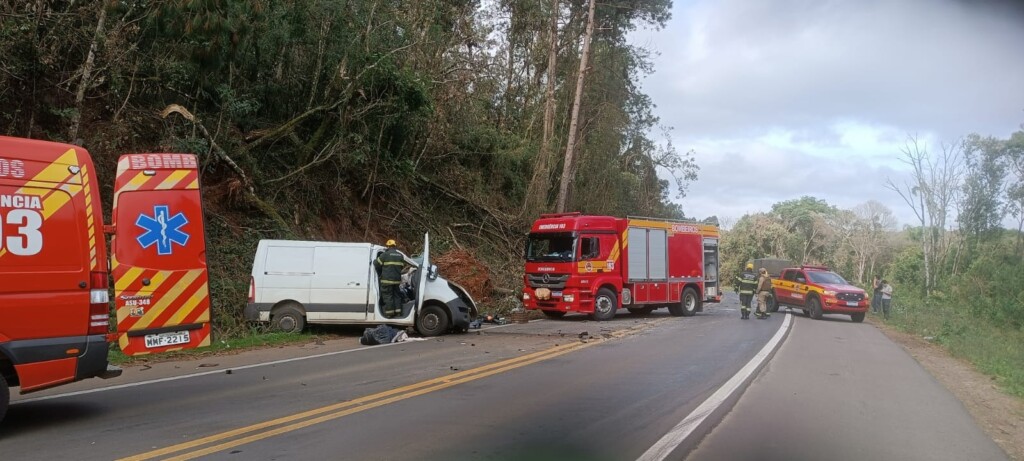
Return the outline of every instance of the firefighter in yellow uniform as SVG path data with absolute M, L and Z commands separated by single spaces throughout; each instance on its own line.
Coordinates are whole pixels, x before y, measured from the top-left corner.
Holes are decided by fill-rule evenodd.
M 767 311 L 767 305 L 771 295 L 772 286 L 771 279 L 765 268 L 759 268 L 760 275 L 757 282 L 757 288 L 756 288 L 758 299 L 757 318 L 762 319 L 767 319 L 770 315 Z
M 400 317 L 402 309 L 402 301 L 400 288 L 402 272 L 406 263 L 403 255 L 396 249 L 396 243 L 393 239 L 386 242 L 387 249 L 376 258 L 374 265 L 379 275 L 381 307 L 386 318 Z
M 743 272 L 739 277 L 736 277 L 737 282 L 735 290 L 739 293 L 741 305 L 741 319 L 749 319 L 751 303 L 757 287 L 758 280 L 758 276 L 753 270 L 754 267 L 752 263 L 747 263 Z

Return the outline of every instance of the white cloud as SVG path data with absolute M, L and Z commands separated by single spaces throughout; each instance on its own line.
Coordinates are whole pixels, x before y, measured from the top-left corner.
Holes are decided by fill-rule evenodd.
M 663 123 L 673 127 L 673 143 L 681 149 L 694 149 L 702 172 L 682 203 L 687 214 L 700 217 L 714 214 L 734 219 L 747 212 L 764 211 L 776 202 L 810 194 L 846 209 L 872 198 L 890 206 L 905 224 L 913 216 L 898 195 L 884 187 L 886 177 L 902 178 L 905 173 L 898 153 L 908 134 L 917 134 L 935 150 L 939 144 L 973 132 L 1004 137 L 1024 123 L 1024 60 L 1019 59 L 1024 41 L 1024 13 L 1006 4 L 932 0 L 858 0 L 830 1 L 788 0 L 764 2 L 706 0 L 695 2 L 676 2 L 671 23 L 662 32 L 638 31 L 633 40 L 659 52 L 654 74 L 644 82 L 645 91 L 652 96 Z

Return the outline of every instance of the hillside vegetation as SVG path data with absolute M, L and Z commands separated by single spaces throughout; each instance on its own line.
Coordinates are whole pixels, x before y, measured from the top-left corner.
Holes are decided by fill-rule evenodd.
M 416 252 L 428 230 L 438 254 L 457 245 L 468 247 L 489 266 L 499 288 L 515 288 L 523 236 L 535 215 L 557 207 L 593 213 L 683 216 L 667 199 L 683 192 L 698 170 L 690 157 L 649 134 L 662 132 L 649 98 L 638 90 L 638 79 L 652 69 L 647 52 L 628 43 L 627 34 L 638 27 L 661 27 L 669 18 L 670 0 L 628 0 L 591 6 L 583 0 L 430 0 L 406 2 L 379 0 L 61 0 L 0 0 L 0 134 L 79 143 L 94 155 L 108 213 L 115 161 L 121 153 L 162 151 L 193 152 L 201 157 L 216 328 L 221 335 L 243 332 L 240 319 L 255 242 L 262 237 L 370 241 L 394 237 L 406 251 Z M 671 184 L 658 178 L 658 170 L 677 179 Z M 579 74 L 583 56 L 590 61 Z

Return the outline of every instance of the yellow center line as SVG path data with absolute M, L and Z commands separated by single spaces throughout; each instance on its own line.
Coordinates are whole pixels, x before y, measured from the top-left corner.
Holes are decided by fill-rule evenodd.
M 479 379 L 549 359 L 603 342 L 599 337 L 587 342 L 574 342 L 457 373 L 432 379 L 367 396 L 248 426 L 129 457 L 117 461 L 143 461 L 195 448 L 283 424 L 292 423 L 271 430 L 228 441 L 191 452 L 185 452 L 168 460 L 187 460 L 202 456 L 307 427 L 385 405 Z M 640 330 L 644 325 L 612 333 L 610 337 L 619 338 Z

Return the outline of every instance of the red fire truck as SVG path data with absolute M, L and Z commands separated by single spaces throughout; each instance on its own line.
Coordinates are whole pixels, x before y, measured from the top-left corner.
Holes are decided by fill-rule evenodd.
M 9 405 L 9 386 L 19 386 L 22 394 L 92 377 L 108 378 L 120 375 L 120 370 L 108 365 L 109 343 L 117 341 L 126 354 L 135 355 L 204 346 L 210 344 L 210 307 L 205 256 L 205 242 L 196 157 L 189 154 L 129 154 L 119 158 L 115 182 L 113 225 L 104 225 L 96 172 L 88 152 L 79 146 L 0 136 L 0 376 L 0 420 Z M 109 274 L 113 274 L 117 332 L 110 332 Z M 105 233 L 110 234 L 113 256 L 108 262 Z
M 523 301 L 525 309 L 542 310 L 548 317 L 558 318 L 570 312 L 591 314 L 597 320 L 613 319 L 618 307 L 624 307 L 634 314 L 645 314 L 665 306 L 673 316 L 691 316 L 702 310 L 702 302 L 720 302 L 718 243 L 720 234 L 716 226 L 693 222 L 634 217 L 622 218 L 565 213 L 542 215 L 533 225 L 526 244 Z

